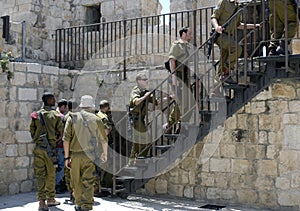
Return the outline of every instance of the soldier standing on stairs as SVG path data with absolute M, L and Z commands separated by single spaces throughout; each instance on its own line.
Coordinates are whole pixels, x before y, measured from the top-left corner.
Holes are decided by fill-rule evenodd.
M 295 36 L 297 29 L 297 8 L 298 10 L 297 0 L 269 0 L 270 14 L 269 20 L 270 26 L 271 41 L 269 47 L 269 56 L 276 55 L 285 54 L 285 32 L 287 32 L 287 41 L 290 45 L 290 40 Z M 286 15 L 287 20 L 285 20 L 285 9 L 287 17 Z M 287 26 L 285 25 L 285 21 L 287 21 Z M 280 41 L 277 40 L 280 39 Z
M 172 129 L 177 127 L 174 133 L 179 133 L 180 127 L 181 115 L 185 115 L 186 122 L 189 120 L 190 115 L 186 115 L 186 113 L 193 104 L 192 99 L 193 101 L 193 97 L 191 94 L 191 84 L 190 70 L 188 67 L 188 59 L 190 54 L 189 52 L 192 48 L 189 43 L 192 37 L 192 30 L 188 27 L 184 27 L 179 30 L 180 39 L 173 42 L 169 52 L 169 60 L 172 82 L 172 88 L 177 98 L 175 107 L 171 111 L 169 117 L 168 123 L 164 126 L 166 133 L 172 133 Z
M 63 130 L 63 124 L 61 118 L 57 112 L 53 108 L 55 105 L 55 99 L 53 94 L 49 92 L 45 92 L 42 97 L 44 105 L 38 112 L 33 112 L 31 115 L 32 120 L 30 126 L 30 130 L 31 136 L 33 140 L 36 145 L 33 152 L 34 156 L 34 171 L 37 181 L 37 197 L 39 201 L 39 211 L 47 211 L 49 210 L 48 206 L 55 206 L 61 203 L 55 200 L 55 172 L 56 172 L 54 164 L 58 165 L 57 164 L 57 157 L 56 148 L 57 140 L 61 138 Z M 45 200 L 48 200 L 46 205 Z
M 147 90 L 148 84 L 148 80 L 147 76 L 143 73 L 136 74 L 136 80 L 137 84 L 132 90 L 130 96 L 130 103 L 129 107 L 133 122 L 133 129 L 134 127 L 133 135 L 133 145 L 131 151 L 129 163 L 128 165 L 134 165 L 134 159 L 140 156 L 144 157 L 148 155 L 149 149 L 151 142 L 151 136 L 147 136 L 147 126 L 145 120 L 146 114 L 147 116 L 148 103 L 154 102 L 151 92 Z M 156 100 L 155 104 L 158 104 Z
M 239 8 L 238 0 L 219 0 L 218 4 L 217 4 L 211 17 L 211 21 L 213 29 L 217 32 L 216 36 L 218 37 L 215 42 L 219 47 L 221 56 L 220 63 L 218 67 L 216 82 L 224 82 L 230 84 L 234 84 L 238 83 L 231 77 L 232 72 L 234 69 L 238 58 L 242 53 L 242 47 L 237 44 L 236 36 L 235 38 L 234 33 L 234 29 L 244 29 L 244 23 L 241 23 L 241 13 L 235 15 Z M 256 27 L 260 27 L 260 24 L 246 24 L 246 29 L 252 29 Z M 231 22 L 224 28 L 224 24 L 232 17 L 234 17 Z

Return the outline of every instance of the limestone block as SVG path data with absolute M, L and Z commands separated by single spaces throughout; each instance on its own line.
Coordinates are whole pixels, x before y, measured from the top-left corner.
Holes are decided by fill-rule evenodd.
M 235 203 L 236 197 L 235 191 L 234 190 L 226 189 L 225 190 L 221 190 L 220 197 L 221 200 L 228 200 L 226 201 L 230 200 L 231 203 Z
M 20 4 L 18 7 L 20 13 L 31 11 L 31 10 L 33 7 L 33 5 L 29 3 L 23 3 L 25 4 Z
M 246 152 L 245 145 L 242 143 L 236 143 L 236 152 L 237 158 L 246 158 Z
M 259 131 L 258 138 L 258 143 L 261 144 L 267 144 L 268 142 L 268 133 L 265 131 Z
M 258 114 L 263 113 L 265 112 L 267 108 L 266 106 L 266 102 L 264 101 L 255 101 L 250 103 L 251 107 L 250 105 L 250 110 L 251 114 Z
M 295 171 L 300 171 L 300 161 L 299 163 L 300 155 L 300 151 L 292 150 L 282 150 L 279 154 L 278 160 L 279 162 L 278 171 L 279 169 L 279 176 L 291 174 L 290 173 Z
M 19 191 L 19 184 L 17 183 L 12 183 L 10 184 L 9 185 L 9 194 L 13 195 L 19 193 L 20 189 Z
M 190 186 L 191 185 L 195 185 L 196 183 L 196 174 L 198 173 L 194 172 L 198 170 L 195 169 L 191 171 L 189 171 L 189 179 L 188 177 L 189 181 Z
M 21 101 L 36 101 L 37 99 L 37 90 L 33 88 L 18 88 L 18 99 Z
M 0 195 L 6 195 L 8 192 L 7 193 L 8 189 L 8 184 L 4 183 L 0 183 Z
M 232 172 L 235 173 L 244 174 L 249 173 L 249 172 L 251 168 L 250 164 L 248 160 L 240 159 L 232 159 L 231 163 L 232 167 Z
M 233 144 L 220 144 L 220 156 L 224 158 L 229 158 L 236 157 L 236 146 Z
M 15 131 L 16 138 L 19 144 L 20 143 L 28 143 L 32 142 L 32 139 L 29 131 Z
M 291 185 L 290 179 L 289 179 L 286 177 L 277 177 L 275 183 L 275 187 L 278 189 L 284 190 L 288 190 L 290 187 L 290 183 Z
M 213 187 L 214 185 L 214 174 L 212 173 L 202 173 L 200 174 L 201 182 L 201 186 L 209 187 Z
M 234 115 L 230 117 L 226 120 L 225 125 L 225 127 L 228 129 L 236 129 L 237 127 L 237 115 Z
M 8 118 L 4 117 L 5 118 L 0 118 L 0 128 L 5 129 L 8 127 Z
M 48 66 L 44 65 L 42 69 L 42 73 L 53 75 L 58 75 L 59 71 L 59 68 L 55 66 Z
M 17 99 L 17 87 L 11 87 L 9 91 L 9 97 L 10 101 L 16 101 Z
M 300 187 L 300 173 L 292 173 L 291 186 L 292 188 L 296 188 L 299 189 Z
M 291 86 L 286 84 L 280 83 L 275 83 L 272 87 L 272 96 L 275 98 L 293 99 L 296 97 L 296 93 L 294 88 Z
M 289 101 L 288 103 L 288 107 L 290 112 L 300 112 L 300 105 L 299 101 Z
M 297 124 L 298 122 L 298 115 L 295 113 L 285 113 L 287 114 L 283 114 L 283 119 L 282 117 L 283 121 L 283 124 L 291 124 L 289 125 L 293 124 Z
M 23 156 L 27 155 L 27 145 L 25 144 L 19 144 L 18 148 L 18 152 L 19 156 Z
M 250 159 L 248 160 L 260 159 L 264 159 L 266 156 L 266 146 L 264 145 L 246 145 L 246 158 Z
M 146 192 L 151 195 L 154 195 L 155 193 L 155 179 L 152 179 L 148 181 L 145 185 Z
M 275 132 L 268 132 L 268 139 L 269 143 L 274 145 L 277 146 L 281 146 L 284 138 L 283 136 L 283 132 L 281 131 L 277 131 Z
M 197 199 L 204 200 L 202 199 L 206 198 L 206 188 L 201 186 L 195 186 L 194 189 L 194 198 Z
M 266 157 L 268 159 L 275 159 L 276 156 L 278 152 L 278 149 L 273 145 L 269 145 L 271 146 L 267 146 L 267 150 Z
M 41 73 L 42 71 L 42 65 L 37 63 L 28 63 L 27 66 L 27 72 L 37 73 Z
M 168 182 L 167 180 L 158 178 L 155 183 L 155 189 L 156 193 L 161 194 L 166 194 L 168 190 Z
M 283 146 L 287 149 L 292 149 L 299 150 L 300 148 L 300 144 L 299 140 L 300 134 L 300 125 L 284 125 L 283 135 L 284 139 L 283 142 Z
M 183 195 L 184 186 L 182 185 L 177 185 L 170 183 L 168 185 L 168 194 L 174 196 L 182 197 Z
M 215 185 L 213 186 L 220 188 L 226 188 L 228 185 L 228 174 L 226 173 L 216 173 L 214 177 L 215 179 Z
M 189 157 L 188 157 L 184 159 L 182 163 L 182 168 L 188 171 L 191 170 L 196 170 L 198 166 L 197 162 L 197 158 Z
M 237 190 L 237 194 L 238 200 L 240 203 L 253 204 L 257 203 L 258 197 L 258 195 L 256 191 L 254 190 L 250 190 L 245 189 L 241 190 Z
M 277 196 L 276 191 L 260 191 L 258 196 L 259 202 L 259 204 L 263 205 L 265 207 L 273 208 L 278 207 L 277 200 Z
M 188 172 L 182 169 L 177 168 L 176 171 L 171 171 L 170 173 L 169 182 L 176 184 L 188 184 L 189 182 L 188 177 L 189 179 L 189 175 Z
M 267 106 L 269 109 L 269 113 L 272 114 L 276 113 L 276 114 L 284 112 L 288 112 L 289 110 L 289 106 L 290 108 L 289 103 L 291 102 L 295 102 L 293 101 L 281 100 L 279 101 L 267 101 Z
M 193 198 L 194 196 L 194 190 L 192 186 L 188 186 L 186 187 L 185 187 L 183 192 L 183 196 L 187 198 Z
M 33 143 L 29 144 L 27 144 L 28 154 L 28 155 L 32 155 L 33 149 L 35 148 L 35 144 Z
M 27 71 L 26 67 L 27 69 L 26 63 L 20 62 L 15 62 L 14 65 L 14 72 L 26 72 Z
M 6 88 L 0 88 L 0 99 L 2 100 L 6 99 L 4 100 L 7 100 L 8 89 Z
M 12 178 L 10 178 L 14 181 L 19 181 L 26 180 L 28 178 L 27 173 L 28 170 L 26 169 L 14 169 L 12 172 Z
M 242 129 L 245 130 L 249 128 L 247 121 L 248 115 L 249 114 L 237 114 L 237 127 L 238 129 Z
M 231 172 L 231 166 L 230 159 L 218 159 L 212 158 L 210 161 L 210 171 L 217 172 Z
M 260 160 L 258 161 L 257 162 L 258 167 L 257 171 L 257 174 L 260 176 L 277 176 L 277 161 L 275 160 Z
M 11 144 L 15 143 L 14 134 L 13 132 L 7 129 L 0 129 L 0 137 L 1 143 L 6 144 Z
M 23 86 L 25 84 L 26 80 L 26 74 L 22 72 L 14 72 L 14 76 L 12 80 L 12 85 L 17 86 Z
M 16 160 L 16 167 L 27 168 L 29 167 L 29 157 L 24 156 L 22 157 L 17 157 Z
M 29 192 L 33 190 L 33 184 L 32 180 L 25 180 L 27 181 L 22 181 L 20 191 L 23 192 Z
M 262 100 L 265 101 L 263 100 L 268 100 L 272 98 L 272 94 L 271 91 L 267 90 L 265 90 L 261 92 L 254 98 L 254 101 L 259 100 L 257 101 Z
M 266 176 L 264 175 L 260 175 L 262 176 L 258 176 L 255 180 L 254 182 L 255 188 L 255 189 L 261 191 L 261 190 L 266 191 L 270 191 L 275 190 L 275 181 L 273 177 Z
M 299 206 L 300 202 L 300 191 L 296 190 L 290 191 L 292 190 L 287 190 L 289 191 L 279 191 L 277 192 L 278 196 L 278 204 L 281 206 Z
M 273 121 L 271 116 L 267 114 L 263 114 L 259 115 L 259 129 L 262 130 L 271 130 L 272 128 L 272 121 Z
M 9 144 L 11 145 L 7 145 L 6 150 L 6 156 L 11 157 L 19 156 L 18 155 L 18 145 L 16 144 Z
M 220 194 L 222 190 L 223 189 L 217 188 L 208 188 L 207 191 L 206 195 L 207 199 L 212 199 L 217 200 L 215 199 L 220 199 Z

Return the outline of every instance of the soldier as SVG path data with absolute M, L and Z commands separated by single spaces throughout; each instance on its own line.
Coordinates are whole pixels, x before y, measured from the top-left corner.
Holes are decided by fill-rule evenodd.
M 103 124 L 100 118 L 97 117 L 94 113 L 95 106 L 93 97 L 89 95 L 82 96 L 80 105 L 81 111 L 73 114 L 67 119 L 64 131 L 63 141 L 65 154 L 65 166 L 70 169 L 72 184 L 74 184 L 73 189 L 76 203 L 75 210 L 80 211 L 93 210 L 93 199 L 95 175 L 95 162 L 99 167 L 98 156 L 98 152 L 102 151 L 100 158 L 102 162 L 107 162 L 107 138 Z M 102 146 L 100 150 L 100 142 Z
M 296 13 L 297 6 L 297 2 L 293 0 L 271 0 L 269 1 L 270 11 L 270 20 L 269 18 L 270 25 L 271 41 L 269 47 L 269 54 L 270 56 L 275 55 L 285 54 L 285 43 L 284 39 L 285 35 L 285 31 L 287 31 L 287 34 L 288 44 L 290 44 L 290 39 L 294 37 L 296 33 L 297 29 L 297 11 Z M 285 10 L 287 10 L 287 27 L 285 24 Z M 278 39 L 281 39 L 279 43 Z
M 37 112 L 33 112 L 31 115 L 32 120 L 30 126 L 30 130 L 31 136 L 33 140 L 36 145 L 33 151 L 34 159 L 34 171 L 37 181 L 37 197 L 39 201 L 39 211 L 45 211 L 49 210 L 47 206 L 55 206 L 61 203 L 55 200 L 55 170 L 54 161 L 57 165 L 56 148 L 57 140 L 61 138 L 63 130 L 63 126 L 61 118 L 58 113 L 51 108 L 55 105 L 55 99 L 52 93 L 47 92 L 43 94 L 42 99 L 44 106 Z M 45 200 L 48 200 L 46 205 Z
M 148 85 L 148 79 L 144 73 L 139 73 L 136 76 L 137 87 L 136 85 L 132 90 L 130 96 L 130 112 L 132 116 L 134 132 L 133 134 L 134 142 L 131 151 L 129 165 L 134 164 L 134 159 L 139 156 L 143 156 L 144 157 L 148 155 L 150 141 L 150 137 L 147 138 L 147 127 L 145 122 L 145 118 L 147 113 L 147 109 L 148 103 L 154 101 L 153 97 L 151 96 L 151 92 L 146 89 Z M 157 104 L 157 101 L 154 103 Z
M 231 78 L 231 73 L 235 67 L 236 61 L 237 63 L 237 58 L 241 56 L 242 52 L 242 47 L 238 45 L 236 39 L 234 35 L 234 29 L 244 29 L 244 23 L 241 22 L 241 13 L 235 16 L 234 16 L 239 8 L 238 0 L 219 0 L 219 1 L 211 17 L 211 22 L 213 27 L 216 32 L 220 35 L 216 41 L 216 43 L 219 47 L 221 56 L 220 63 L 218 67 L 217 76 L 217 81 L 224 82 L 230 84 L 236 84 L 237 82 Z M 261 25 L 259 24 L 246 24 L 246 29 L 252 29 Z M 224 24 L 232 17 L 234 17 L 230 23 L 224 28 Z

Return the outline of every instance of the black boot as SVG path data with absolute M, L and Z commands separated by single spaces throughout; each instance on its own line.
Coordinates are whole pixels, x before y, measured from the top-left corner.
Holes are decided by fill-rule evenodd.
M 280 40 L 280 43 L 276 50 L 276 53 L 279 55 L 285 55 L 286 51 L 285 53 L 285 41 L 284 40 Z M 290 53 L 287 49 L 288 53 L 289 55 Z

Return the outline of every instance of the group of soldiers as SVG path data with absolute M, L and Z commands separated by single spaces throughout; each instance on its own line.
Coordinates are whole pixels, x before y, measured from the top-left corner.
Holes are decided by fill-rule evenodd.
M 50 206 L 56 206 L 60 204 L 55 198 L 57 183 L 64 177 L 67 188 L 70 193 L 70 197 L 75 203 L 75 210 L 80 211 L 92 210 L 94 193 L 99 195 L 99 178 L 95 175 L 96 169 L 105 164 L 107 160 L 108 138 L 113 126 L 110 114 L 110 107 L 108 101 L 104 100 L 100 102 L 100 110 L 96 114 L 94 98 L 89 95 L 82 95 L 78 110 L 75 101 L 59 100 L 57 110 L 54 108 L 56 101 L 53 93 L 47 92 L 42 95 L 43 107 L 38 111 L 31 113 L 31 117 L 30 132 L 33 140 L 36 145 L 33 152 L 34 156 L 34 170 L 37 183 L 37 198 L 39 202 L 39 211 L 48 211 Z M 108 176 L 107 178 L 112 179 Z

